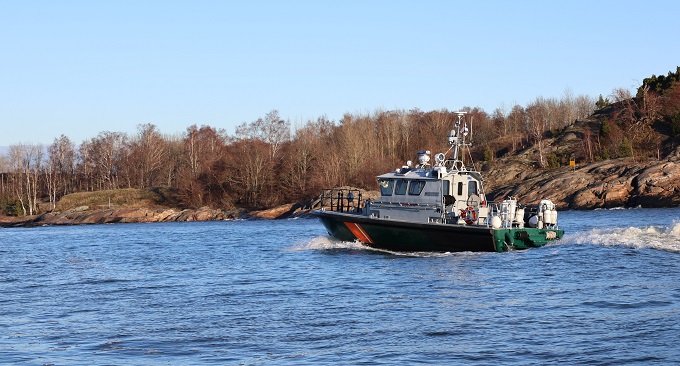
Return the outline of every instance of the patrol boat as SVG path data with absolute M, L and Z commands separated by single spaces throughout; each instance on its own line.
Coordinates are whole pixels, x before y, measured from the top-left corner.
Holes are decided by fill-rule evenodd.
M 510 197 L 498 202 L 486 201 L 481 173 L 464 165 L 463 152 L 467 148 L 468 155 L 471 144 L 465 140 L 470 131 L 463 119 L 465 112 L 456 112 L 458 118 L 448 137 L 449 150 L 434 156 L 434 164 L 430 164 L 430 151 L 418 151 L 418 163 L 414 166 L 411 161 L 396 170 L 377 177 L 380 198 L 363 200 L 357 190 L 340 189 L 328 190 L 322 195 L 322 205 L 327 206 L 313 212 L 326 228 L 330 236 L 343 241 L 358 241 L 372 248 L 394 251 L 419 252 L 503 251 L 540 247 L 563 236 L 565 232 L 559 228 L 555 205 L 550 199 L 544 199 L 533 205 L 522 205 L 516 198 Z M 446 156 L 453 149 L 451 157 Z M 359 198 L 356 206 L 353 200 Z

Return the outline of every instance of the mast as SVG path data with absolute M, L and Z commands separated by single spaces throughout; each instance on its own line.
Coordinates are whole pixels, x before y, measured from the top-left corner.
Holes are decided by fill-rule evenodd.
M 464 162 L 459 157 L 460 148 L 464 146 L 465 142 L 464 140 L 468 133 L 468 130 L 466 126 L 461 124 L 462 117 L 468 112 L 458 111 L 454 113 L 459 117 L 455 124 L 448 137 L 448 142 L 454 149 L 452 157 L 453 165 L 454 169 L 460 167 L 459 170 L 465 170 Z M 462 131 L 462 137 L 461 134 L 461 125 L 463 126 Z

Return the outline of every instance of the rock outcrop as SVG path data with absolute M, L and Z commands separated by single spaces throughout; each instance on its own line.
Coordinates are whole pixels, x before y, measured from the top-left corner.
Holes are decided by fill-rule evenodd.
M 56 225 L 94 224 L 117 223 L 139 223 L 185 221 L 204 221 L 227 220 L 241 218 L 246 214 L 246 210 L 239 210 L 227 211 L 205 207 L 193 210 L 178 210 L 170 208 L 133 208 L 129 207 L 115 208 L 91 208 L 87 206 L 82 206 L 59 212 L 50 212 L 38 216 L 18 218 L 6 218 L 0 221 L 0 226 L 23 226 Z
M 484 177 L 492 177 L 487 184 L 490 198 L 497 200 L 510 196 L 517 197 L 523 202 L 528 203 L 536 202 L 543 198 L 550 198 L 559 208 L 584 209 L 622 207 L 671 207 L 680 205 L 680 163 L 668 160 L 639 163 L 631 159 L 620 159 L 599 162 L 575 168 L 565 167 L 546 172 L 538 172 L 526 165 L 512 164 L 513 168 L 497 167 L 488 171 Z

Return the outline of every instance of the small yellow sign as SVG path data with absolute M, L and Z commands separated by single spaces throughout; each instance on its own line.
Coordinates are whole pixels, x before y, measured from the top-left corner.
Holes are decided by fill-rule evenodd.
M 576 163 L 575 165 L 575 160 L 573 159 L 571 159 L 569 163 L 571 167 L 575 167 Z

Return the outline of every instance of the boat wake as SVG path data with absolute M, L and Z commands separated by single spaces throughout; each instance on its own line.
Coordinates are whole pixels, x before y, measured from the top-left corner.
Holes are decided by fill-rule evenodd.
M 336 240 L 328 236 L 318 236 L 308 241 L 299 243 L 285 250 L 289 252 L 315 250 L 369 250 L 371 249 L 358 241 L 350 242 Z
M 397 256 L 408 257 L 424 257 L 428 258 L 433 257 L 464 256 L 479 256 L 483 253 L 467 252 L 458 252 L 454 253 L 450 252 L 400 252 L 370 247 L 365 245 L 358 241 L 349 242 L 337 240 L 328 236 L 319 236 L 308 241 L 297 244 L 284 250 L 286 252 L 309 251 L 364 251 L 376 253 L 383 253 Z
M 646 248 L 671 252 L 680 253 L 680 221 L 677 221 L 669 226 L 655 226 L 639 227 L 617 228 L 595 229 L 588 231 L 566 236 L 561 240 L 559 244 L 592 244 L 606 246 L 620 246 L 632 248 Z

